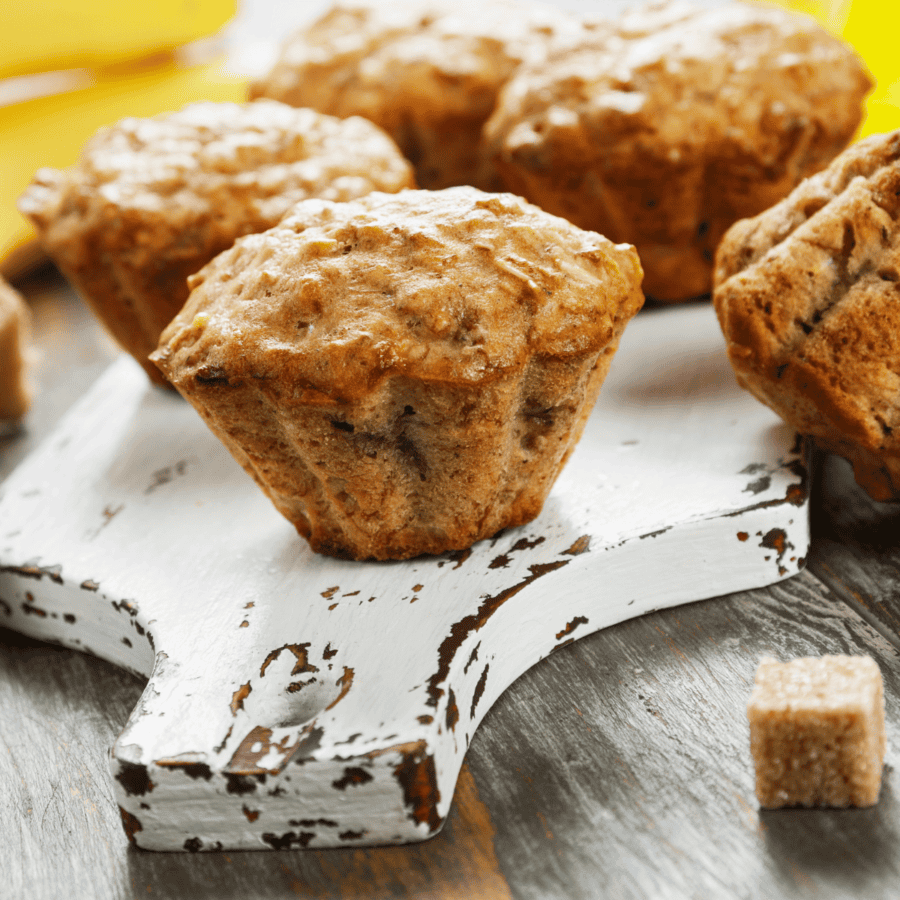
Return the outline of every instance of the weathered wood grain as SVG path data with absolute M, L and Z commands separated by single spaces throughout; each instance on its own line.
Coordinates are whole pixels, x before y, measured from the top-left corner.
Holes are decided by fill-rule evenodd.
M 900 504 L 875 502 L 854 482 L 851 465 L 837 456 L 818 452 L 815 526 L 817 540 L 809 561 L 810 569 L 837 594 L 889 640 L 900 648 Z
M 126 842 L 108 771 L 108 746 L 122 728 L 142 689 L 141 681 L 94 658 L 33 641 L 4 629 L 0 631 L 0 873 L 0 896 L 11 898 L 119 897 L 127 875 Z

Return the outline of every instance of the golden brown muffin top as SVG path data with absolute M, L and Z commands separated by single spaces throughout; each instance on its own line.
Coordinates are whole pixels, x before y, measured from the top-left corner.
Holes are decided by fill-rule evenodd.
M 141 227 L 148 236 L 142 241 L 149 253 L 174 239 L 193 240 L 191 229 L 241 234 L 270 227 L 297 201 L 313 195 L 341 201 L 375 189 L 398 190 L 413 185 L 411 170 L 389 137 L 370 122 L 358 118 L 341 120 L 307 109 L 295 109 L 274 101 L 265 100 L 246 104 L 200 103 L 147 119 L 127 118 L 99 132 L 85 147 L 79 164 L 66 171 L 42 169 L 18 203 L 21 211 L 35 222 L 45 242 L 65 255 L 79 252 L 74 236 L 92 229 L 103 229 L 114 219 Z
M 465 0 L 441 3 L 436 0 L 408 0 L 404 2 L 339 4 L 285 42 L 280 59 L 270 74 L 251 87 L 251 96 L 270 96 L 294 105 L 305 105 L 342 115 L 359 114 L 379 123 L 393 133 L 408 119 L 488 118 L 500 87 L 523 60 L 543 58 L 551 46 L 571 40 L 584 28 L 575 17 L 548 6 L 504 0 Z
M 705 148 L 723 141 L 757 161 L 784 166 L 784 132 L 801 131 L 810 118 L 834 136 L 826 160 L 841 150 L 861 119 L 859 104 L 847 104 L 848 95 L 862 97 L 872 85 L 864 67 L 849 47 L 826 33 L 813 19 L 778 9 L 738 2 L 707 8 L 676 0 L 631 11 L 609 27 L 586 34 L 580 43 L 540 64 L 523 66 L 503 90 L 496 111 L 486 127 L 487 139 L 500 151 L 524 153 L 550 147 L 553 161 L 564 163 L 578 158 L 611 160 L 616 166 L 627 166 L 636 150 L 665 154 L 670 161 L 703 167 L 706 163 Z M 790 160 L 804 162 L 802 148 L 790 148 Z
M 407 191 L 394 195 L 378 193 L 344 204 L 313 200 L 300 203 L 274 229 L 242 239 L 193 277 L 190 301 L 163 334 L 154 360 L 174 384 L 187 377 L 224 383 L 236 379 L 270 379 L 281 385 L 284 403 L 327 404 L 363 396 L 388 375 L 402 375 L 418 379 L 477 384 L 524 366 L 532 355 L 564 357 L 598 349 L 612 340 L 618 323 L 634 315 L 642 303 L 640 265 L 634 248 L 579 229 L 509 194 L 491 195 L 466 187 L 435 192 Z
M 875 261 L 888 255 L 893 227 L 884 235 L 880 227 L 853 234 L 852 246 L 845 245 L 845 229 L 862 223 L 865 213 L 872 213 L 879 225 L 890 226 L 900 213 L 900 201 L 894 192 L 900 177 L 900 130 L 890 133 L 870 136 L 849 147 L 825 169 L 802 182 L 790 195 L 774 206 L 755 217 L 738 222 L 730 229 L 717 254 L 715 274 L 716 283 L 721 285 L 733 276 L 750 268 L 765 256 L 790 257 L 792 240 L 829 252 L 832 257 L 851 255 L 842 262 L 848 266 L 848 273 L 871 274 L 877 267 Z M 847 218 L 847 203 L 854 208 L 854 216 Z M 829 235 L 823 243 L 824 233 Z

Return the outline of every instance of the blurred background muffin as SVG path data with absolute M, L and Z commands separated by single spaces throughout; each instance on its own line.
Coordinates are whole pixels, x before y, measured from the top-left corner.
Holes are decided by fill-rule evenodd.
M 524 65 L 505 87 L 484 132 L 487 147 L 508 189 L 581 226 L 636 245 L 646 272 L 644 291 L 654 299 L 673 302 L 705 294 L 710 291 L 714 250 L 725 231 L 735 220 L 760 212 L 786 195 L 802 178 L 822 168 L 847 145 L 863 118 L 863 100 L 872 83 L 857 54 L 807 17 L 764 6 L 733 3 L 708 8 L 680 2 L 654 4 L 625 14 L 607 29 L 586 33 L 580 43 L 541 62 Z
M 30 404 L 30 395 L 26 381 L 31 315 L 21 295 L 0 278 L 0 433 L 18 423 L 26 413 Z
M 340 3 L 286 41 L 271 72 L 251 85 L 251 97 L 269 97 L 297 106 L 308 106 L 337 116 L 362 115 L 386 129 L 414 165 L 419 186 L 434 189 L 466 183 L 488 190 L 503 189 L 491 162 L 479 151 L 481 128 L 493 111 L 499 89 L 523 61 L 541 61 L 551 49 L 565 46 L 590 25 L 554 6 L 508 0 L 445 2 L 438 0 L 403 0 L 389 3 L 375 2 Z
M 241 235 L 271 228 L 295 202 L 312 196 L 342 201 L 376 190 L 397 191 L 414 185 L 411 168 L 389 137 L 375 125 L 358 117 L 342 120 L 308 109 L 296 109 L 265 99 L 252 104 L 196 103 L 179 111 L 144 119 L 129 118 L 101 131 L 88 143 L 78 164 L 69 170 L 41 169 L 20 199 L 19 208 L 33 221 L 45 250 L 82 294 L 119 343 L 140 362 L 154 381 L 162 382 L 159 370 L 147 361 L 162 331 L 188 297 L 187 278 Z

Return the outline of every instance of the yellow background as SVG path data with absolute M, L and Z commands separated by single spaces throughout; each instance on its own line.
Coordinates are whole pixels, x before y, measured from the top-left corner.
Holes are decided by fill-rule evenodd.
M 128 115 L 145 116 L 177 108 L 198 99 L 241 100 L 246 96 L 246 79 L 229 74 L 223 60 L 195 66 L 178 65 L 171 49 L 219 29 L 235 12 L 236 0 L 155 0 L 149 3 L 96 0 L 86 3 L 63 0 L 0 0 L 0 77 L 52 68 L 92 65 L 87 87 L 0 107 L 0 272 L 11 276 L 33 259 L 33 232 L 14 204 L 40 166 L 60 168 L 74 164 L 85 141 L 100 127 Z M 825 27 L 857 48 L 878 83 L 867 101 L 867 116 L 859 135 L 900 129 L 900 54 L 897 50 L 900 0 L 782 0 L 778 5 L 814 15 Z
M 101 127 L 129 115 L 143 117 L 180 107 L 197 100 L 245 100 L 246 79 L 228 74 L 223 58 L 200 65 L 179 65 L 174 50 L 181 45 L 216 32 L 235 14 L 236 0 L 151 0 L 144 2 L 113 0 L 92 0 L 88 3 L 65 0 L 0 0 L 0 75 L 13 76 L 75 66 L 92 66 L 91 70 L 77 74 L 78 89 L 0 106 L 0 272 L 11 277 L 34 260 L 33 229 L 16 209 L 15 202 L 39 167 L 65 168 L 75 162 L 85 141 Z
M 858 136 L 897 130 L 900 126 L 900 38 L 900 0 L 780 0 L 776 5 L 813 15 L 830 31 L 853 46 L 865 61 L 876 82 L 876 86 L 866 101 L 867 116 Z

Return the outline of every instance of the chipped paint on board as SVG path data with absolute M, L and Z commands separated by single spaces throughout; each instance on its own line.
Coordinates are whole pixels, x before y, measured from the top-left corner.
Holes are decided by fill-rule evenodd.
M 194 761 L 166 760 L 156 760 L 155 765 L 173 770 L 179 771 L 189 778 L 194 779 L 200 779 L 208 781 L 212 778 L 212 770 L 208 764 Z
M 238 712 L 242 709 L 245 701 L 252 691 L 251 683 L 247 682 L 234 691 L 231 701 L 230 707 L 233 716 L 237 716 Z
M 428 705 L 436 707 L 445 690 L 441 686 L 449 673 L 451 663 L 456 653 L 468 637 L 482 628 L 499 608 L 510 599 L 540 578 L 567 565 L 569 560 L 560 560 L 555 562 L 535 564 L 528 567 L 531 574 L 515 585 L 492 596 L 488 596 L 483 599 L 477 611 L 453 624 L 449 633 L 438 649 L 438 668 L 429 680 L 427 690 L 429 696 Z
M 566 555 L 577 556 L 589 552 L 591 541 L 591 534 L 586 534 L 581 536 L 567 549 L 562 552 Z
M 456 700 L 455 694 L 452 688 L 448 688 L 448 692 L 447 709 L 446 707 L 445 720 L 446 728 L 450 731 L 454 730 L 459 720 L 459 712 Z
M 0 573 L 7 573 L 17 575 L 21 577 L 39 580 L 46 576 L 51 580 L 59 584 L 63 584 L 62 571 L 62 566 L 58 564 L 46 566 L 41 566 L 38 558 L 27 562 L 21 565 L 4 565 L 0 566 Z
M 119 760 L 118 765 L 118 771 L 115 775 L 115 779 L 123 788 L 126 794 L 133 796 L 143 796 L 153 791 L 155 786 L 151 779 L 146 765 L 139 763 L 131 763 Z
M 347 695 L 353 684 L 354 676 L 354 669 L 345 665 L 342 674 L 335 684 L 340 687 L 340 691 L 336 698 L 325 707 L 325 711 L 329 711 Z
M 470 719 L 474 719 L 478 704 L 485 690 L 490 664 L 487 664 L 482 671 L 473 693 L 473 697 L 470 710 Z
M 344 791 L 349 786 L 355 786 L 362 785 L 373 780 L 372 774 L 362 767 L 357 766 L 353 767 L 345 767 L 342 776 L 332 782 L 333 789 Z
M 317 835 L 313 832 L 295 832 L 291 831 L 280 834 L 280 836 L 270 832 L 264 832 L 261 839 L 273 849 L 278 850 L 283 850 L 302 849 L 307 847 L 312 839 Z
M 420 741 L 394 748 L 402 753 L 402 760 L 394 770 L 394 775 L 402 789 L 408 817 L 417 825 L 424 824 L 428 826 L 429 833 L 435 834 L 443 824 L 443 818 L 438 811 L 441 795 L 439 788 L 434 759 L 424 742 Z
M 555 637 L 557 641 L 569 635 L 577 628 L 582 625 L 588 624 L 589 621 L 587 617 L 581 616 L 577 616 L 568 622 L 564 629 L 558 632 Z
M 125 833 L 128 840 L 132 845 L 136 845 L 136 837 L 137 833 L 143 830 L 142 823 L 134 814 L 119 806 L 119 810 L 122 820 Z
M 319 671 L 318 667 L 314 666 L 309 662 L 308 653 L 309 643 L 303 643 L 299 644 L 285 644 L 269 653 L 265 659 L 260 669 L 260 677 L 264 677 L 266 670 L 270 664 L 276 660 L 284 650 L 288 650 L 295 658 L 295 662 L 290 674 L 293 676 L 303 673 L 314 673 Z
M 786 532 L 783 528 L 777 527 L 769 530 L 764 535 L 760 533 L 761 538 L 760 547 L 773 550 L 777 553 L 776 562 L 780 576 L 787 573 L 787 568 L 781 564 L 785 555 L 789 550 L 794 549 L 794 545 L 788 541 Z

